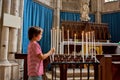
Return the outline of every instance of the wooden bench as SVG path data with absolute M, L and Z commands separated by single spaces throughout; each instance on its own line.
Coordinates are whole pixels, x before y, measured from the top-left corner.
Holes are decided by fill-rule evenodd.
M 100 77 L 101 75 L 100 80 L 120 80 L 120 75 L 119 77 L 120 73 L 120 54 L 118 55 L 114 55 L 116 54 L 112 55 L 103 55 L 105 56 L 101 58 L 100 63 L 100 69 L 101 71 L 100 72 L 101 74 Z

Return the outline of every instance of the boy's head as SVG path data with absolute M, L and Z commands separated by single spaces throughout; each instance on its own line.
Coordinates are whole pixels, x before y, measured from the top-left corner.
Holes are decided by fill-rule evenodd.
M 30 41 L 33 40 L 39 41 L 41 39 L 43 30 L 39 27 L 30 27 L 28 31 L 28 37 Z

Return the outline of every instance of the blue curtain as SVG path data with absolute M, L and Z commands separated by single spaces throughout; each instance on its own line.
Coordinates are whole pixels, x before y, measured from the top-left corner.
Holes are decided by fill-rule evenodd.
M 111 36 L 111 41 L 114 42 L 119 42 L 120 40 L 120 30 L 119 32 L 120 28 L 120 12 L 114 12 L 116 13 L 112 13 L 102 14 L 102 22 L 104 23 L 108 23 Z
M 60 21 L 80 21 L 80 13 L 68 12 L 60 12 Z M 93 14 L 89 14 L 90 18 L 91 18 L 90 21 L 91 22 L 95 22 L 95 15 Z
M 49 42 L 51 42 L 50 39 L 50 30 L 52 26 L 53 16 L 53 10 L 48 8 L 44 6 L 34 2 L 31 0 L 24 0 L 24 9 L 23 24 L 23 37 L 22 41 L 23 39 L 22 50 L 23 53 L 27 53 L 27 49 L 29 41 L 28 38 L 28 31 L 29 27 L 34 26 L 38 26 L 42 28 L 43 30 L 43 36 L 39 43 L 40 43 L 42 49 L 44 53 L 48 51 L 50 48 L 51 43 Z

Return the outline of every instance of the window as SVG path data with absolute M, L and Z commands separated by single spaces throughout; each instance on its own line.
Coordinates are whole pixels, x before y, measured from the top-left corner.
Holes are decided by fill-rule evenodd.
M 105 0 L 105 2 L 110 2 L 117 1 L 119 0 Z

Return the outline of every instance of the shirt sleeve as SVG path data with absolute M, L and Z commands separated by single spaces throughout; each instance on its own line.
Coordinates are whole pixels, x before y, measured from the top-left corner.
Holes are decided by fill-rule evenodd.
M 40 47 L 38 43 L 36 43 L 33 45 L 33 49 L 35 53 L 36 54 L 41 54 L 42 52 Z

